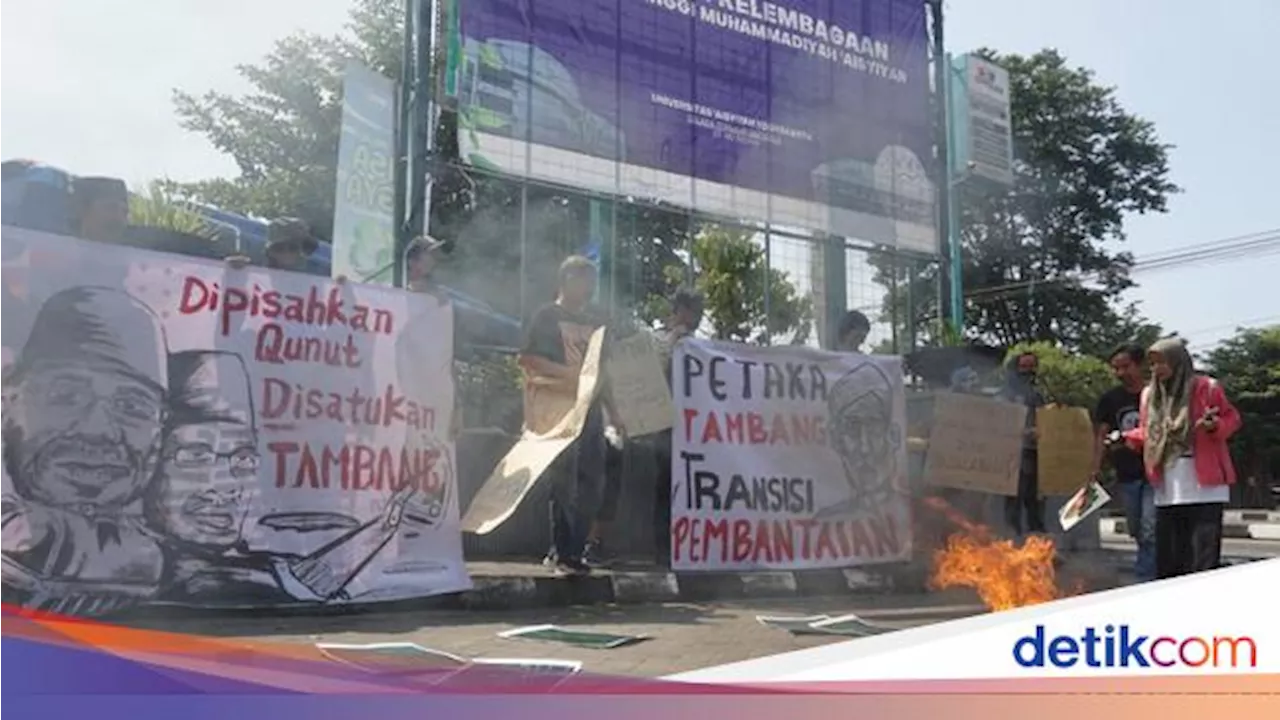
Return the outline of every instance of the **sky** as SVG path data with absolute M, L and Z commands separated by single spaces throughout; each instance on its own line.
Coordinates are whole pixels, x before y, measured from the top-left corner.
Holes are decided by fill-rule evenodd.
M 1024 0 L 950 0 L 945 7 L 947 48 L 956 54 L 987 45 L 1004 52 L 1031 53 L 1048 46 L 1060 50 L 1072 64 L 1092 68 L 1101 83 L 1115 87 L 1123 107 L 1155 123 L 1160 139 L 1175 146 L 1171 153 L 1172 179 L 1186 191 L 1171 200 L 1168 214 L 1128 219 L 1126 249 L 1139 256 L 1280 228 L 1280 208 L 1273 179 L 1280 164 L 1280 148 L 1273 133 L 1280 117 L 1280 93 L 1274 93 L 1272 34 L 1280 25 L 1280 1 L 1234 0 L 1216 5 L 1180 0 L 1073 0 L 1069 2 L 1028 2 Z M 108 174 L 139 184 L 160 176 L 184 180 L 235 174 L 234 165 L 199 136 L 181 130 L 172 111 L 171 90 L 236 92 L 246 89 L 234 66 L 259 60 L 279 37 L 300 30 L 329 34 L 342 31 L 348 0 L 148 0 L 6 0 L 0 20 L 0 156 L 36 158 L 79 174 Z M 1134 273 L 1139 286 L 1132 294 L 1148 316 L 1189 338 L 1197 351 L 1231 335 L 1236 326 L 1280 322 L 1280 304 L 1273 284 L 1280 275 L 1280 253 L 1214 264 Z M 778 263 L 804 275 L 806 248 L 781 243 L 773 252 Z M 864 285 L 850 292 L 853 306 L 879 292 Z

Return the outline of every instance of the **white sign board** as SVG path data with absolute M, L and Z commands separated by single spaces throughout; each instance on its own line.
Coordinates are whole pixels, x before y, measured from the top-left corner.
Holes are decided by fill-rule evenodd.
M 462 556 L 453 447 L 448 435 L 453 404 L 451 308 L 428 296 L 258 268 L 235 270 L 219 263 L 4 228 L 3 580 L 6 599 L 52 611 L 93 614 L 148 602 L 246 606 L 388 600 L 459 591 L 471 587 Z
M 953 87 L 953 100 L 958 90 L 964 101 L 953 104 L 956 126 L 961 136 L 954 139 L 958 144 L 959 171 L 1003 184 L 1011 184 L 1013 180 L 1013 152 L 1010 110 L 1010 80 L 1008 70 L 974 55 L 968 55 L 957 61 L 962 88 Z
M 786 570 L 845 567 L 907 560 L 912 549 L 907 472 L 904 392 L 900 358 L 826 352 L 803 347 L 758 347 L 688 338 L 677 346 L 673 367 L 677 424 L 673 432 L 672 503 L 672 568 L 679 571 Z

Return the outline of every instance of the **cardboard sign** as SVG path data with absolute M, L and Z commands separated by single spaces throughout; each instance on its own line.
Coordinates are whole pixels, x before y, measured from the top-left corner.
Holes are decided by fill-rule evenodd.
M 1088 410 L 1076 407 L 1050 406 L 1037 409 L 1038 449 L 1038 481 L 1041 494 L 1047 496 L 1069 496 L 1077 491 L 1089 478 L 1092 470 L 1095 438 L 1093 425 Z
M 629 436 L 638 437 L 664 431 L 672 426 L 673 405 L 656 342 L 650 333 L 642 331 L 616 343 L 611 347 L 605 367 L 605 373 L 614 405 Z
M 1021 460 L 1026 407 L 980 396 L 940 392 L 935 394 L 934 414 L 925 467 L 925 481 L 931 485 L 1009 496 L 1016 496 Z

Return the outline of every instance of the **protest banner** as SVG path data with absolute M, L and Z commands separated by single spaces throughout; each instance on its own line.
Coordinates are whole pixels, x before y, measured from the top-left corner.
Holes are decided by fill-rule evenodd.
M 650 333 L 641 331 L 611 345 L 605 367 L 605 372 L 614 405 L 629 436 L 639 437 L 667 430 L 672 427 L 673 407 L 656 341 Z
M 911 535 L 907 472 L 904 393 L 900 358 L 833 353 L 802 347 L 760 347 L 688 338 L 677 346 L 673 366 L 677 425 L 673 433 L 672 502 L 672 568 L 679 571 L 782 570 L 844 567 L 905 560 L 911 556 Z
M 5 228 L 2 233 L 5 259 L 3 346 L 13 361 L 4 374 L 4 599 L 52 611 L 97 614 L 143 603 L 256 606 L 389 600 L 468 590 L 459 531 L 454 449 L 448 434 L 453 408 L 451 311 L 431 298 L 381 287 L 334 283 L 326 278 L 255 268 L 236 270 L 215 262 Z
M 933 417 L 924 471 L 926 484 L 1010 496 L 1016 495 L 1020 467 L 1027 409 L 1019 405 L 980 396 L 943 392 L 934 395 Z
M 526 428 L 521 438 L 498 464 L 471 502 L 461 522 L 461 530 L 481 535 L 489 533 L 507 520 L 550 467 L 581 433 L 589 410 L 599 391 L 604 328 L 595 331 L 586 350 L 577 388 L 571 405 L 565 409 L 562 399 L 566 394 L 552 392 L 526 393 Z M 537 397 L 540 401 L 530 404 L 530 397 Z
M 1047 496 L 1070 496 L 1089 480 L 1093 467 L 1093 457 L 1095 440 L 1093 423 L 1089 411 L 1080 407 L 1048 406 L 1037 409 L 1036 419 L 1038 435 L 1038 479 L 1040 494 Z

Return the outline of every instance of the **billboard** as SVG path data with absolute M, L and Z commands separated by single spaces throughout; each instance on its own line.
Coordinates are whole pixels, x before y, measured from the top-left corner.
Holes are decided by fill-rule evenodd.
M 392 284 L 395 240 L 394 181 L 396 95 L 395 82 L 352 60 L 346 67 L 343 82 L 343 101 L 334 207 L 332 277 L 344 276 L 357 281 Z
M 956 171 L 1004 185 L 1012 184 L 1014 179 L 1009 72 L 1002 67 L 975 55 L 967 55 L 952 59 L 952 79 L 950 92 L 954 165 Z
M 933 153 L 924 3 L 919 0 L 867 0 L 837 3 L 818 0 L 459 0 L 460 29 L 453 39 L 450 85 L 458 100 L 461 159 L 483 169 L 601 192 L 664 201 L 710 214 L 805 228 L 921 252 L 936 252 L 935 187 L 928 169 Z

